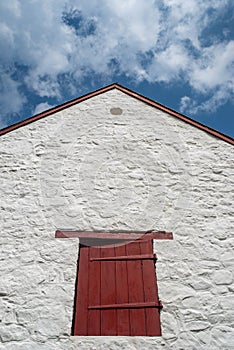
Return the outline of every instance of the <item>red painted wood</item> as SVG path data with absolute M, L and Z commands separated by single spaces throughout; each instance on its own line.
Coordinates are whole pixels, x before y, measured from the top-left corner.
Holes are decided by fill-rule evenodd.
M 101 268 L 101 304 L 111 304 L 116 303 L 116 284 L 115 261 L 104 261 L 100 264 Z M 101 310 L 101 334 L 111 336 L 117 335 L 117 310 L 110 310 Z M 113 247 L 109 248 L 103 247 L 101 250 L 101 256 L 102 258 L 115 255 L 115 251 Z M 92 262 L 93 265 L 98 262 Z
M 88 325 L 88 301 L 89 279 L 89 266 L 88 262 L 89 258 L 89 247 L 80 246 L 79 255 L 79 266 L 77 284 L 77 295 L 75 307 L 75 311 L 76 317 L 75 315 L 74 330 L 74 335 L 87 335 Z
M 156 254 L 143 254 L 141 255 L 136 255 L 124 256 L 126 255 L 114 256 L 113 258 L 113 256 L 101 258 L 93 258 L 89 260 L 91 261 L 105 261 L 122 260 L 146 260 L 144 259 L 151 260 L 155 260 L 156 258 Z
M 161 305 L 158 299 L 154 261 L 154 256 L 152 253 L 152 241 L 145 240 L 141 240 L 122 245 L 107 247 L 87 247 L 81 246 L 80 251 L 77 294 L 76 303 L 76 313 L 74 325 L 74 335 L 100 335 L 107 336 L 111 335 L 154 336 L 161 335 L 159 311 Z
M 127 265 L 127 261 L 121 260 L 120 261 L 116 261 L 116 303 L 128 303 L 129 301 L 129 290 L 128 286 Z M 117 309 L 117 334 L 120 335 L 130 335 L 130 314 L 129 309 Z M 126 255 L 126 245 L 120 245 L 122 246 L 115 247 L 115 255 L 118 256 Z
M 99 262 L 91 263 L 92 259 L 99 258 L 101 253 L 101 249 L 99 248 L 90 247 L 89 262 L 89 291 L 88 289 L 89 296 L 88 305 L 89 305 L 100 304 L 101 300 L 100 298 L 101 292 L 101 263 Z M 101 310 L 90 310 L 90 307 L 88 306 L 88 330 L 87 334 L 95 336 L 101 335 Z
M 155 268 L 153 261 L 147 260 L 143 260 L 142 263 L 144 285 L 143 283 L 144 293 L 144 299 L 145 303 L 154 301 L 160 306 L 158 298 L 158 293 L 157 288 Z M 161 335 L 160 318 L 160 308 L 145 308 L 146 322 L 146 331 L 147 331 L 146 335 L 151 336 L 155 335 L 157 336 Z M 152 251 L 153 247 L 152 246 L 152 241 L 144 241 L 144 243 L 140 245 L 141 252 L 144 253 L 147 251 Z
M 143 277 L 142 272 L 142 261 L 138 260 L 130 260 L 127 264 L 128 276 L 129 298 L 129 303 L 138 303 L 144 301 Z M 131 331 L 130 335 L 135 336 L 147 335 L 146 334 L 145 313 L 145 309 L 130 309 L 130 325 Z M 137 242 L 133 242 L 135 243 L 130 243 L 126 245 L 126 251 L 128 255 L 137 255 L 141 252 L 140 248 L 140 244 Z
M 55 235 L 56 238 L 91 238 L 89 239 L 95 238 L 102 240 L 100 239 L 106 240 L 104 239 L 123 240 L 130 241 L 140 239 L 149 239 L 147 240 L 156 239 L 173 239 L 173 235 L 172 232 L 166 232 L 162 231 L 158 232 L 149 232 L 147 233 L 143 231 L 133 231 L 135 232 L 129 231 L 107 231 L 109 232 L 101 231 L 97 231 L 93 232 L 89 231 L 72 231 L 60 230 L 56 230 Z
M 94 305 L 88 306 L 88 309 L 122 309 L 141 308 L 162 308 L 161 303 L 151 302 L 140 302 L 138 303 L 120 303 L 105 305 Z

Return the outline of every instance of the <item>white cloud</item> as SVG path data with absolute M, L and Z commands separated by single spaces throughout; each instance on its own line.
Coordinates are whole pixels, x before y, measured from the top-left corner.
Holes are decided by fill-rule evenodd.
M 189 110 L 190 110 L 192 101 L 191 102 L 191 98 L 188 96 L 184 96 L 181 98 L 180 105 L 180 110 L 183 114 L 184 113 Z
M 229 101 L 233 100 L 234 95 L 233 90 L 234 92 L 234 87 L 233 85 L 230 87 L 231 86 L 219 88 L 212 94 L 212 93 L 207 97 L 205 101 L 200 103 L 192 98 L 185 96 L 182 97 L 180 103 L 180 111 L 183 113 L 187 114 L 194 115 L 202 111 L 208 112 L 211 113 L 216 111 L 219 107 L 223 105 Z
M 189 68 L 190 60 L 189 53 L 185 50 L 183 46 L 178 44 L 172 44 L 164 50 L 158 53 L 155 53 L 153 61 L 149 68 L 148 79 L 153 82 L 156 81 L 169 82 L 176 79 L 180 79 L 180 75 Z
M 10 120 L 9 116 L 17 113 L 22 109 L 23 105 L 26 101 L 26 99 L 24 95 L 19 91 L 20 84 L 12 79 L 10 74 L 8 74 L 0 70 L 0 104 L 1 108 L 0 123 L 0 129 L 5 127 L 9 124 Z
M 190 77 L 192 81 L 192 86 L 197 89 L 212 89 L 216 87 L 216 86 L 225 85 L 230 82 L 234 82 L 234 41 L 231 41 L 227 43 L 220 43 L 216 44 L 204 49 L 202 53 L 201 57 L 198 62 L 194 62 L 194 66 L 192 71 Z
M 19 89 L 20 83 L 17 82 L 12 79 L 10 74 L 5 73 L 0 71 L 0 98 L 1 112 L 2 116 L 9 113 L 13 114 L 18 112 L 22 107 L 26 99 L 19 91 Z
M 12 30 L 8 27 L 6 23 L 0 23 L 0 47 L 5 49 L 1 52 L 1 61 L 6 62 L 11 59 L 12 49 L 13 51 L 14 39 L 14 34 Z
M 181 100 L 180 110 L 184 113 L 194 115 L 201 111 L 213 112 L 229 101 L 233 101 L 234 93 L 234 40 L 226 43 L 219 43 L 204 49 L 199 60 L 192 62 L 193 66 L 190 72 L 190 84 L 194 89 L 194 90 L 207 96 L 205 101 L 201 103 L 191 98 L 184 96 Z
M 74 0 L 67 1 L 61 0 L 23 0 L 0 1 L 0 41 L 1 49 L 0 60 L 6 79 L 0 101 L 4 106 L 6 113 L 19 112 L 26 98 L 22 95 L 22 83 L 37 96 L 61 99 L 63 94 L 62 76 L 67 76 L 66 88 L 73 93 L 82 84 L 84 77 L 89 76 L 94 72 L 103 77 L 112 77 L 116 69 L 136 82 L 145 79 L 151 82 L 161 82 L 172 83 L 178 81 L 189 83 L 192 89 L 208 94 L 212 89 L 214 94 L 212 100 L 217 106 L 231 98 L 234 84 L 233 69 L 233 59 L 234 45 L 232 41 L 221 42 L 217 40 L 211 44 L 204 46 L 202 33 L 205 28 L 227 8 L 232 5 L 231 0 L 192 0 L 188 1 L 180 0 L 162 0 L 158 2 L 151 0 L 128 0 L 124 1 L 114 0 L 95 0 L 91 2 Z M 74 20 L 78 29 L 64 23 L 64 15 L 69 12 L 74 14 Z M 91 22 L 92 30 L 84 35 L 79 35 L 79 20 L 88 27 Z M 17 66 L 24 66 L 24 72 L 19 79 L 16 75 Z M 209 96 L 206 101 L 199 108 L 207 109 L 210 102 Z M 4 103 L 9 99 L 9 94 L 15 97 L 12 105 Z M 185 111 L 185 105 L 189 101 L 184 98 L 181 102 L 181 108 Z M 151 57 L 147 63 L 141 57 L 146 57 L 150 53 Z M 196 110 L 196 102 L 191 99 L 192 107 Z M 113 59 L 117 62 L 114 66 L 110 64 Z
M 114 32 L 116 27 L 117 29 L 115 34 L 116 42 L 122 40 L 136 51 L 146 51 L 150 49 L 155 45 L 157 38 L 159 30 L 159 9 L 155 6 L 153 1 L 144 1 L 132 0 L 120 2 L 119 0 L 113 0 L 109 3 L 108 1 L 109 15 L 111 19 L 113 27 Z
M 51 108 L 55 106 L 48 104 L 47 102 L 43 102 L 39 104 L 35 107 L 34 113 L 33 111 L 33 115 L 38 114 Z

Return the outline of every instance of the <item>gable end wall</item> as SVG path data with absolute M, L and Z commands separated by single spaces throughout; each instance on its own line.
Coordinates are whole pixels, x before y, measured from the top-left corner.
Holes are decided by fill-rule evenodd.
M 0 342 L 0 350 L 63 349 L 200 349 L 234 349 L 233 312 L 234 303 L 233 256 L 233 149 L 231 145 L 124 94 L 117 90 L 111 90 L 67 109 L 23 127 L 1 137 L 1 166 L 2 174 L 0 223 L 1 227 Z M 57 228 L 84 230 L 158 230 L 173 231 L 174 241 L 154 241 L 154 249 L 158 256 L 157 271 L 159 294 L 164 306 L 161 316 L 163 337 L 130 337 L 90 338 L 70 336 L 72 319 L 78 248 L 78 239 L 55 239 L 54 235 Z M 119 115 L 110 114 L 110 108 L 121 108 L 123 113 Z

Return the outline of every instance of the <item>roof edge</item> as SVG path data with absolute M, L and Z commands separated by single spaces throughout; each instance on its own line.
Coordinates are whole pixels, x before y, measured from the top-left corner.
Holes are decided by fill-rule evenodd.
M 127 94 L 132 97 L 137 99 L 151 106 L 159 109 L 181 120 L 222 140 L 230 144 L 234 145 L 234 140 L 233 138 L 207 126 L 188 117 L 172 109 L 152 100 L 121 85 L 117 83 L 113 83 L 102 88 L 98 89 L 74 99 L 40 113 L 16 123 L 10 126 L 8 126 L 0 130 L 0 136 L 24 126 L 53 114 L 67 108 L 86 100 L 90 98 L 111 90 L 115 88 Z
M 74 99 L 68 101 L 62 104 L 55 107 L 53 107 L 47 110 L 28 118 L 6 127 L 0 130 L 0 136 L 24 126 L 41 119 L 67 108 L 79 103 L 90 98 L 98 95 L 118 87 L 118 84 L 114 83 L 109 85 L 102 88 L 98 89 Z
M 118 89 L 135 98 L 142 101 L 149 105 L 159 109 L 183 121 L 204 131 L 233 145 L 234 145 L 234 138 L 231 137 L 216 130 L 190 118 L 180 113 L 153 100 L 131 90 L 116 83 Z

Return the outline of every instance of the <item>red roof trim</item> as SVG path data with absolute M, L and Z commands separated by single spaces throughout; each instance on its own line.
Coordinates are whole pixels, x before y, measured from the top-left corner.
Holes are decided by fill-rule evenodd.
M 118 89 L 135 98 L 142 101 L 149 105 L 159 109 L 183 121 L 200 129 L 229 143 L 233 145 L 234 145 L 234 139 L 205 125 L 194 120 L 163 105 L 148 98 L 144 96 L 134 92 L 122 86 L 118 85 Z
M 3 128 L 0 132 L 0 136 L 19 128 L 46 117 L 67 108 L 79 103 L 90 98 L 115 88 L 116 87 L 115 85 L 117 84 L 112 84 L 100 89 L 99 89 L 75 99 L 69 101 L 38 114 L 19 122 L 7 127 Z
M 0 136 L 24 126 L 53 114 L 67 108 L 86 100 L 90 98 L 111 90 L 115 88 L 127 94 L 132 97 L 137 99 L 151 106 L 159 109 L 183 121 L 220 139 L 233 145 L 234 145 L 234 139 L 205 125 L 198 122 L 190 118 L 167 107 L 146 97 L 127 88 L 122 86 L 117 83 L 112 84 L 84 95 L 78 98 L 69 101 L 56 107 L 50 109 L 46 111 L 36 115 L 0 130 Z

